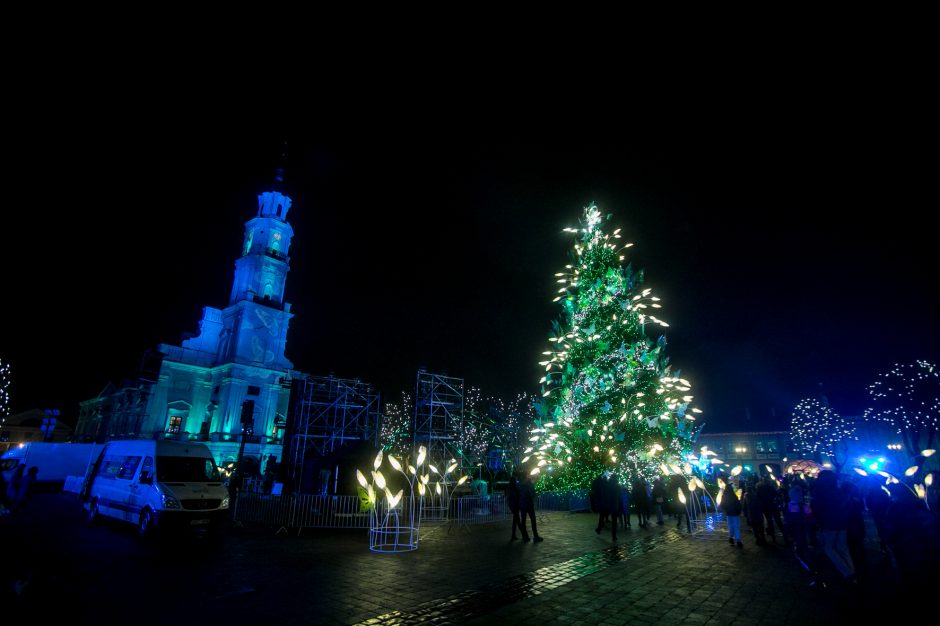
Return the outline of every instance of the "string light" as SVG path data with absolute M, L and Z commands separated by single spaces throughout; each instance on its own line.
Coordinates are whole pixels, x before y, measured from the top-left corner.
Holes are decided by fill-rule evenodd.
M 533 458 L 547 461 L 539 480 L 539 488 L 559 490 L 584 489 L 604 468 L 617 472 L 623 482 L 642 476 L 650 481 L 666 467 L 682 468 L 698 431 L 693 414 L 701 411 L 691 406 L 690 383 L 672 372 L 665 355 L 666 337 L 649 338 L 646 331 L 654 325 L 669 327 L 663 319 L 641 312 L 645 309 L 662 307 L 650 288 L 641 288 L 645 274 L 621 263 L 623 250 L 631 246 L 614 246 L 601 226 L 607 220 L 593 204 L 585 208 L 580 229 L 566 228 L 576 238 L 569 265 L 557 275 L 567 280 L 560 296 L 562 313 L 553 326 L 550 342 L 565 341 L 564 351 L 552 350 L 551 374 L 542 378 L 539 417 L 533 430 Z M 540 426 L 549 420 L 557 426 L 550 436 Z M 612 235 L 620 238 L 619 228 Z

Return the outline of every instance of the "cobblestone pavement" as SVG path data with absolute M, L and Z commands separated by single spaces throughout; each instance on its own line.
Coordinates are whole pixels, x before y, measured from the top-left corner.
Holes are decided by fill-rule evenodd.
M 544 543 L 509 542 L 509 525 L 493 524 L 468 527 L 424 526 L 419 550 L 401 554 L 372 554 L 365 531 L 307 530 L 275 533 L 273 529 L 235 528 L 221 546 L 209 547 L 182 541 L 142 544 L 124 527 L 84 527 L 75 497 L 62 494 L 37 498 L 25 514 L 0 518 L 0 535 L 10 548 L 4 557 L 4 603 L 20 611 L 48 610 L 51 596 L 75 615 L 70 623 L 103 623 L 102 612 L 142 623 L 202 624 L 206 622 L 240 624 L 611 624 L 842 624 L 863 617 L 867 623 L 889 610 L 896 619 L 902 610 L 885 560 L 873 540 L 869 545 L 869 575 L 856 587 L 814 584 L 814 578 L 784 546 L 759 547 L 747 536 L 744 549 L 730 546 L 721 531 L 677 529 L 674 521 L 645 530 L 635 527 L 620 531 L 617 544 L 607 534 L 595 535 L 596 516 L 585 513 L 549 513 L 538 521 Z M 29 583 L 25 593 L 11 595 L 8 588 L 22 578 Z

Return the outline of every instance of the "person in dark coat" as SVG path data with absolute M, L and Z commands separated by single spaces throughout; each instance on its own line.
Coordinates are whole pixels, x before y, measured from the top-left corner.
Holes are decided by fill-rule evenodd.
M 667 500 L 670 504 L 670 510 L 676 517 L 677 521 L 676 528 L 680 528 L 684 516 L 688 531 L 691 532 L 691 520 L 689 519 L 687 506 L 680 501 L 678 494 L 680 489 L 685 493 L 687 486 L 685 479 L 681 475 L 672 474 L 667 481 Z
M 592 483 L 592 488 L 596 493 L 596 505 L 599 516 L 596 531 L 599 534 L 609 519 L 611 526 L 612 540 L 617 541 L 617 525 L 620 514 L 620 488 L 618 478 L 607 469 Z
M 625 479 L 624 483 L 620 484 L 620 499 L 621 523 L 621 528 L 632 528 L 630 517 L 630 491 L 626 479 Z
M 849 506 L 847 497 L 839 487 L 835 473 L 829 470 L 822 470 L 818 475 L 812 490 L 811 506 L 817 525 L 817 539 L 822 550 L 845 582 L 852 582 L 855 578 L 855 570 L 847 544 L 847 529 L 849 521 Z
M 0 515 L 5 515 L 9 513 L 8 504 L 7 488 L 8 488 L 7 482 L 1 471 L 0 474 Z
M 729 544 L 743 549 L 743 543 L 741 540 L 741 532 L 740 527 L 742 508 L 741 503 L 735 491 L 735 487 L 733 482 L 729 482 L 723 491 L 719 506 L 726 517 L 728 522 L 729 538 Z
M 667 496 L 665 483 L 662 477 L 657 477 L 653 483 L 651 492 L 652 506 L 655 511 L 657 520 L 657 525 L 664 525 L 664 510 L 666 503 Z
M 754 535 L 756 544 L 761 546 L 767 545 L 761 508 L 757 493 L 757 481 L 756 477 L 752 476 L 748 478 L 744 491 L 743 500 L 744 510 Z
M 522 538 L 523 542 L 528 542 L 530 539 L 526 529 L 526 516 L 530 518 L 532 529 L 532 538 L 534 542 L 540 542 L 543 540 L 537 531 L 535 512 L 535 492 L 530 473 L 524 473 L 522 481 L 519 486 L 519 513 L 521 526 Z
M 904 484 L 897 483 L 890 486 L 891 496 L 891 503 L 886 511 L 884 523 L 884 539 L 894 558 L 897 573 L 902 590 L 912 602 L 922 603 L 929 598 L 931 593 L 936 593 L 935 580 L 936 574 L 940 569 L 940 527 L 935 516 L 928 510 L 924 501 L 919 498 Z
M 883 481 L 868 477 L 867 486 L 865 493 L 865 503 L 870 513 L 879 537 L 880 547 L 882 551 L 887 551 L 887 543 L 885 539 L 885 518 L 887 511 L 891 504 L 891 496 L 887 493 L 883 487 Z
M 855 569 L 856 575 L 863 575 L 865 564 L 865 549 L 864 544 L 865 536 L 864 505 L 857 485 L 853 482 L 846 481 L 842 486 L 848 505 L 848 522 L 846 532 L 847 547 Z
M 647 488 L 645 479 L 638 477 L 633 482 L 631 495 L 636 509 L 640 528 L 648 528 L 650 512 L 650 497 Z
M 756 486 L 756 496 L 760 511 L 761 523 L 766 524 L 766 532 L 769 536 L 772 542 L 776 544 L 775 523 L 783 535 L 783 524 L 777 504 L 777 485 L 773 478 L 769 476 L 765 476 Z M 786 544 L 786 536 L 784 535 L 784 541 Z
M 518 528 L 524 537 L 526 534 L 524 520 L 521 519 L 520 512 L 520 488 L 519 484 L 520 478 L 518 470 L 510 474 L 507 490 L 507 503 L 512 515 L 512 527 L 511 542 L 520 539 L 516 535 L 516 529 Z

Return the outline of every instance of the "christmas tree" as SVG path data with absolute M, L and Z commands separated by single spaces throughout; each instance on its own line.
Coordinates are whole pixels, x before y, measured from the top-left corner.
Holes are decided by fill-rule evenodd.
M 586 488 L 606 468 L 618 474 L 621 484 L 641 476 L 649 480 L 660 472 L 668 474 L 692 473 L 687 461 L 698 430 L 694 416 L 702 411 L 691 407 L 690 383 L 672 371 L 665 353 L 666 341 L 663 335 L 654 340 L 647 336 L 647 325 L 669 326 L 652 313 L 661 306 L 649 288 L 643 289 L 643 272 L 634 272 L 630 264 L 624 265 L 624 250 L 633 244 L 619 245 L 620 228 L 607 235 L 601 225 L 605 221 L 595 204 L 586 208 L 580 229 L 564 229 L 576 235 L 570 263 L 556 276 L 561 287 L 555 301 L 562 303 L 561 317 L 554 322 L 550 350 L 544 352 L 541 417 L 532 432 L 524 461 L 530 473 L 538 476 L 541 489 L 565 490 Z

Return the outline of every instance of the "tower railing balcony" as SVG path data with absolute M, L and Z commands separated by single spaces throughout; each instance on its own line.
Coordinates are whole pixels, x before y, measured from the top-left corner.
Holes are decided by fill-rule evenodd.
M 255 294 L 252 298 L 252 302 L 264 305 L 273 308 L 280 310 L 283 310 L 284 306 L 282 302 L 279 302 L 269 297 L 262 297 Z
M 264 250 L 264 255 L 280 260 L 285 261 L 289 260 L 287 255 L 276 249 L 269 247 Z

